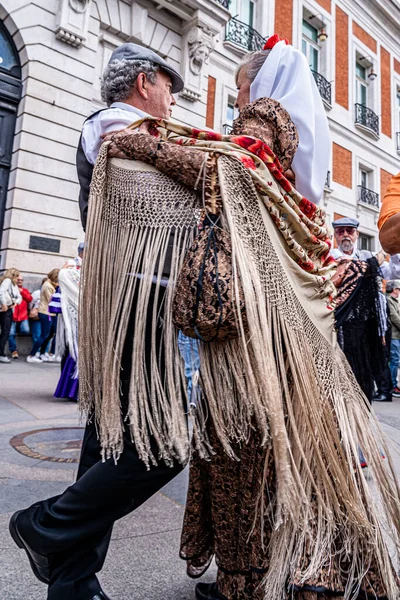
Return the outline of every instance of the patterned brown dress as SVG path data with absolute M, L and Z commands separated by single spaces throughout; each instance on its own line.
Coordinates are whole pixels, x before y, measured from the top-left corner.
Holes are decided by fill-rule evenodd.
M 262 581 L 269 567 L 268 548 L 272 527 L 268 514 L 272 515 L 275 499 L 275 469 L 272 449 L 263 447 L 256 429 L 247 444 L 237 445 L 235 451 L 240 460 L 235 461 L 228 457 L 218 439 L 210 420 L 208 427 L 214 453 L 210 461 L 202 460 L 194 450 L 191 460 L 189 487 L 181 543 L 181 556 L 186 562 L 189 577 L 198 578 L 205 572 L 215 556 L 218 567 L 217 585 L 219 593 L 227 600 L 264 600 Z M 297 131 L 286 110 L 275 100 L 262 99 L 247 105 L 234 123 L 234 135 L 249 135 L 262 139 L 276 153 L 285 171 L 289 169 L 298 146 Z M 170 144 L 144 134 L 128 135 L 122 132 L 114 137 L 115 143 L 128 157 L 151 163 L 160 170 L 192 187 L 196 182 L 200 169 L 204 167 L 204 154 L 197 149 Z M 304 582 L 296 580 L 288 583 L 287 596 L 305 600 L 315 600 L 333 596 L 341 598 L 348 582 L 344 576 L 346 565 L 335 565 L 335 547 L 326 558 L 326 566 L 315 580 Z M 373 567 L 374 559 L 371 555 L 371 568 L 365 578 L 359 598 L 385 598 L 382 584 Z M 264 506 L 264 523 L 260 519 L 260 504 Z M 259 490 L 264 490 L 262 499 L 258 496 Z M 336 543 L 339 548 L 341 540 L 339 535 Z M 307 563 L 306 551 L 303 562 Z

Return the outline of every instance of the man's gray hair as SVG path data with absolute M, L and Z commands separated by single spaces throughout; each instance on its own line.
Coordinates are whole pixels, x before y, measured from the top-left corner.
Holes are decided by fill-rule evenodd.
M 124 102 L 131 94 L 137 78 L 140 73 L 144 73 L 151 84 L 156 84 L 156 75 L 160 68 L 159 66 L 147 60 L 131 60 L 126 58 L 119 60 L 113 60 L 106 68 L 103 74 L 101 85 L 101 96 L 103 101 L 109 106 L 114 102 Z
M 244 58 L 238 66 L 236 70 L 235 76 L 236 84 L 238 79 L 240 71 L 244 68 L 246 69 L 246 75 L 250 82 L 254 81 L 258 73 L 264 64 L 271 50 L 259 50 L 261 51 L 256 51 L 245 56 Z

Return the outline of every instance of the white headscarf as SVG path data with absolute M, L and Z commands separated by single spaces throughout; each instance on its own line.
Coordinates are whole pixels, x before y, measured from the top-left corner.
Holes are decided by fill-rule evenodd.
M 272 49 L 252 84 L 250 90 L 250 102 L 266 97 L 279 101 L 287 111 L 296 126 L 299 136 L 299 146 L 292 164 L 292 168 L 296 176 L 296 189 L 305 197 L 316 204 L 320 203 L 322 197 L 330 159 L 330 141 L 328 123 L 324 107 L 313 76 L 305 56 L 298 50 L 281 40 Z

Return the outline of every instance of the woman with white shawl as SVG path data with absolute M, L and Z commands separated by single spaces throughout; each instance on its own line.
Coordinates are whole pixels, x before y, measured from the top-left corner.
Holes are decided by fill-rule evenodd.
M 57 332 L 56 349 L 56 354 L 62 357 L 62 371 L 54 396 L 57 398 L 66 398 L 77 401 L 78 397 L 78 371 L 77 367 L 78 357 L 78 312 L 79 296 L 80 272 L 81 258 L 77 264 L 76 259 L 68 261 L 64 267 L 59 273 L 59 280 L 61 311 Z
M 378 444 L 386 445 L 382 438 L 375 439 L 376 424 L 344 358 L 333 341 L 332 268 L 323 211 L 319 207 L 329 162 L 329 131 L 323 106 L 305 56 L 273 35 L 262 51 L 249 55 L 237 72 L 239 114 L 230 137 L 163 122 L 155 124 L 167 132 L 167 139 L 126 130 L 111 136 L 107 150 L 111 156 L 145 162 L 195 190 L 203 172 L 204 190 L 215 181 L 215 163 L 232 245 L 233 263 L 238 270 L 245 299 L 247 331 L 242 321 L 238 339 L 200 344 L 200 383 L 206 402 L 198 407 L 188 497 L 180 549 L 191 577 L 201 577 L 215 556 L 218 567 L 217 584 L 197 584 L 197 600 L 276 600 L 287 597 L 315 599 L 324 597 L 398 599 L 399 587 L 373 499 L 358 461 L 358 445 L 364 450 L 394 539 L 399 540 L 399 490 L 393 475 L 383 468 Z M 129 228 L 123 237 L 112 219 L 106 223 L 111 197 L 114 219 L 120 219 L 121 196 L 127 203 L 131 192 L 125 181 L 129 176 L 122 165 L 108 169 L 107 186 L 103 185 L 107 154 L 103 148 L 95 172 L 98 189 L 91 202 L 104 202 L 104 218 L 94 219 L 89 243 L 106 244 L 111 226 L 118 234 L 117 242 L 129 246 Z M 153 432 L 154 412 L 163 426 L 156 431 L 160 438 L 168 425 L 153 401 L 151 411 Z M 146 419 L 132 394 L 132 415 L 143 414 L 140 428 L 131 428 L 139 437 Z M 84 284 L 92 287 L 98 272 L 87 270 Z M 296 191 L 287 180 L 291 169 L 294 174 Z M 176 428 L 171 428 L 166 440 L 170 443 Z M 164 371 L 159 370 L 157 381 L 164 382 Z M 90 371 L 93 356 L 89 353 L 86 361 Z M 101 214 L 95 203 L 93 217 Z M 239 306 L 240 291 L 234 296 Z

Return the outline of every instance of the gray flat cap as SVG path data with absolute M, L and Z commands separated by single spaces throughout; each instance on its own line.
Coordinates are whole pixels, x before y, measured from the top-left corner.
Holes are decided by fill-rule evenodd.
M 176 71 L 163 59 L 156 53 L 149 49 L 134 43 L 125 43 L 114 50 L 109 61 L 109 64 L 115 60 L 120 60 L 124 59 L 133 60 L 147 60 L 157 65 L 171 77 L 172 83 L 172 93 L 178 93 L 184 88 L 184 82 L 180 74 Z
M 354 227 L 357 229 L 359 226 L 359 220 L 348 217 L 343 217 L 332 222 L 332 227 L 334 228 L 346 226 L 349 227 Z

